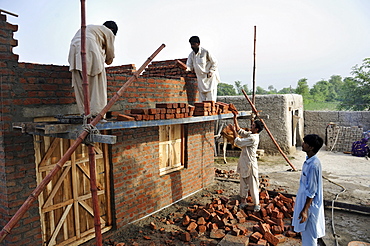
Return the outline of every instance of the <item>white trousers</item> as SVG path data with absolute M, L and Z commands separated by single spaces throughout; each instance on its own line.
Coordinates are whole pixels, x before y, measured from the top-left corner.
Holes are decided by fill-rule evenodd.
M 89 89 L 90 95 L 90 115 L 96 115 L 100 113 L 102 109 L 106 106 L 107 102 L 107 81 L 105 69 L 103 69 L 103 72 L 95 76 L 88 76 Z M 84 114 L 84 101 L 82 81 L 82 75 L 81 71 L 77 70 L 72 70 L 72 85 L 74 88 L 75 95 L 78 108 L 80 114 Z
M 217 97 L 217 88 L 214 89 L 209 92 L 204 93 L 200 92 L 199 93 L 200 100 L 201 102 L 206 101 L 215 101 L 216 103 Z
M 240 197 L 243 198 L 247 198 L 248 196 L 248 191 L 250 191 L 253 203 L 256 205 L 259 204 L 259 182 L 258 178 L 251 174 L 249 177 L 244 178 L 240 176 Z

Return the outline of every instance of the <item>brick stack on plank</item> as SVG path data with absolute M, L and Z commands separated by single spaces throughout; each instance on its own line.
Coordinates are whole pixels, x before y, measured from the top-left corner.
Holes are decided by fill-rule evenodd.
M 155 108 L 151 108 L 145 109 L 141 108 L 137 109 L 131 109 L 128 114 L 129 115 L 120 114 L 117 116 L 117 120 L 122 121 L 130 121 L 134 120 L 138 121 L 145 120 L 154 120 L 173 119 L 190 117 L 193 115 L 195 107 L 191 105 L 184 103 L 158 103 Z
M 202 101 L 204 102 L 194 103 L 195 108 L 194 115 L 195 116 L 207 116 L 220 114 L 224 114 L 231 113 L 230 106 L 229 104 L 221 102 L 209 101 Z
M 155 108 L 150 108 L 146 109 L 144 108 L 132 109 L 125 114 L 120 114 L 116 117 L 118 121 L 127 121 L 156 120 L 171 119 L 184 118 L 194 116 L 208 116 L 220 114 L 226 114 L 231 113 L 231 109 L 236 110 L 234 105 L 221 102 L 207 101 L 196 103 L 195 102 L 194 106 L 184 103 L 157 103 Z

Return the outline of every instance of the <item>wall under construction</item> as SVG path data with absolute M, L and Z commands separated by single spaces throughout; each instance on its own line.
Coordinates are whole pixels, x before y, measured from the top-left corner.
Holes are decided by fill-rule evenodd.
M 0 71 L 1 101 L 0 166 L 0 229 L 5 225 L 31 193 L 37 185 L 34 142 L 33 137 L 11 128 L 13 122 L 32 122 L 34 118 L 77 113 L 71 82 L 71 76 L 67 66 L 44 65 L 18 62 L 18 55 L 13 54 L 12 48 L 18 45 L 12 34 L 17 31 L 18 27 L 7 22 L 5 15 L 0 14 Z M 113 223 L 118 228 L 160 209 L 212 183 L 214 175 L 213 164 L 214 122 L 204 122 L 187 124 L 186 149 L 186 166 L 178 171 L 160 175 L 158 165 L 159 153 L 159 126 L 152 127 L 112 130 L 108 133 L 118 137 L 117 143 L 109 147 L 110 165 L 111 170 L 112 198 Z M 154 75 L 141 76 L 126 92 L 113 108 L 116 113 L 122 113 L 131 108 L 144 108 L 155 107 L 155 103 L 170 102 L 194 103 L 197 99 L 197 86 L 193 74 L 184 79 L 178 69 L 174 68 L 175 61 L 166 61 L 161 63 L 153 63 L 154 70 L 158 71 L 164 66 L 173 71 L 171 77 L 149 77 Z M 39 204 L 37 199 L 25 215 L 3 242 L 2 245 L 42 245 L 44 241 L 41 228 Z M 126 82 L 135 69 L 134 64 L 107 68 L 109 98 Z

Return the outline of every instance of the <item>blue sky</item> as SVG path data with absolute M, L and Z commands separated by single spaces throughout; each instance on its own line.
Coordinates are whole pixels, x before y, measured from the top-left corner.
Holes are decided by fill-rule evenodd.
M 115 42 L 116 50 L 116 57 L 112 65 L 135 64 L 138 68 L 163 42 L 167 46 L 154 60 L 185 58 L 191 52 L 188 40 L 191 35 L 198 35 L 201 40 L 201 45 L 211 51 L 218 60 L 220 73 L 222 82 L 232 84 L 238 80 L 252 88 L 253 54 L 253 28 L 257 25 L 257 49 L 256 84 L 266 89 L 271 85 L 278 89 L 291 86 L 295 88 L 299 79 L 307 78 L 310 86 L 322 79 L 328 79 L 333 75 L 350 76 L 351 68 L 357 64 L 361 64 L 364 58 L 369 57 L 370 35 L 369 29 L 370 19 L 370 1 L 366 0 L 233 0 L 190 0 L 186 1 L 170 0 L 86 0 L 87 8 L 87 24 L 101 24 L 107 20 L 115 20 L 119 27 Z M 8 22 L 18 25 L 19 30 L 15 35 L 19 45 L 13 51 L 20 56 L 20 61 L 47 64 L 67 65 L 67 58 L 70 40 L 80 26 L 80 0 L 53 1 L 49 0 L 0 0 L 0 8 L 19 15 L 18 19 L 8 15 Z

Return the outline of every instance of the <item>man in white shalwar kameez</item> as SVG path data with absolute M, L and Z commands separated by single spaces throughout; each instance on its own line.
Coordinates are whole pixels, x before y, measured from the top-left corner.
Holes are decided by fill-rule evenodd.
M 198 36 L 194 36 L 189 39 L 191 46 L 193 51 L 190 53 L 186 63 L 187 67 L 186 71 L 194 71 L 197 77 L 198 85 L 199 97 L 201 101 L 217 101 L 217 86 L 220 81 L 220 78 L 218 70 L 218 63 L 215 57 L 211 55 L 209 51 L 200 46 L 200 40 Z
M 254 211 L 260 211 L 259 196 L 259 186 L 258 171 L 257 156 L 257 152 L 259 141 L 259 133 L 263 130 L 264 126 L 262 122 L 257 120 L 252 123 L 250 131 L 246 131 L 240 128 L 237 119 L 237 115 L 238 114 L 234 113 L 234 126 L 229 125 L 229 129 L 233 131 L 234 138 L 234 142 L 242 151 L 238 162 L 237 171 L 240 175 L 240 193 L 241 201 L 240 208 L 244 209 L 243 208 L 247 206 L 248 191 L 250 191 L 253 203 L 254 203 Z
M 86 25 L 86 60 L 90 97 L 90 114 L 94 116 L 98 115 L 107 103 L 107 81 L 104 63 L 108 65 L 113 62 L 114 54 L 114 41 L 118 28 L 115 22 L 111 21 L 107 21 L 102 25 Z M 74 89 L 78 109 L 80 114 L 84 114 L 84 100 L 82 82 L 82 70 L 81 47 L 81 30 L 79 30 L 72 39 L 70 46 L 68 61 L 70 65 L 69 69 L 72 73 L 72 86 Z
M 295 232 L 301 232 L 302 240 L 302 246 L 317 246 L 317 240 L 325 235 L 325 222 L 323 202 L 322 168 L 320 161 L 316 155 L 316 154 L 323 145 L 323 139 L 315 134 L 310 134 L 303 137 L 304 141 L 302 145 L 302 151 L 307 153 L 306 161 L 304 162 L 300 179 L 300 183 L 296 198 L 292 223 Z

